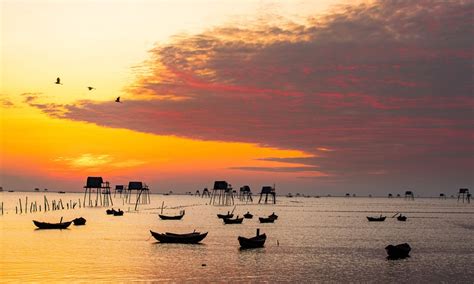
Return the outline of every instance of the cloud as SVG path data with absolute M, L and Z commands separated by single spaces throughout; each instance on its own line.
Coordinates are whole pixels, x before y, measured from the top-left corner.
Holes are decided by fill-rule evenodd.
M 473 111 L 474 107 L 472 71 L 473 61 L 473 1 L 417 1 L 380 1 L 370 5 L 346 6 L 325 15 L 308 19 L 305 24 L 283 22 L 278 25 L 257 23 L 246 27 L 224 26 L 196 35 L 180 35 L 169 44 L 156 46 L 151 52 L 151 58 L 146 64 L 147 73 L 138 79 L 121 105 L 110 102 L 81 101 L 73 105 L 40 104 L 31 99 L 26 102 L 51 116 L 163 135 L 174 135 L 196 139 L 248 142 L 282 148 L 303 150 L 316 157 L 285 161 L 305 164 L 331 176 L 381 176 L 396 172 L 406 178 L 423 172 L 431 175 L 452 176 L 454 167 L 458 170 L 456 178 L 472 183 L 474 143 Z

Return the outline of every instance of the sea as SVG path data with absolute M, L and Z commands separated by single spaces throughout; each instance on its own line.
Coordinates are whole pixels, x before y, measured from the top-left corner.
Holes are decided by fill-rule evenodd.
M 272 283 L 278 282 L 301 283 L 474 283 L 474 203 L 463 203 L 454 198 L 417 198 L 408 201 L 403 198 L 370 197 L 292 197 L 277 196 L 276 204 L 258 204 L 258 198 L 252 202 L 241 201 L 235 196 L 234 205 L 226 206 L 211 205 L 209 197 L 151 194 L 149 204 L 130 204 L 117 194 L 113 199 L 113 205 L 102 207 L 78 207 L 84 197 L 82 193 L 32 192 L 5 192 L 0 192 L 0 204 L 4 204 L 0 212 L 0 282 L 158 282 L 189 283 L 217 282 Z M 149 231 L 184 233 L 195 231 L 208 232 L 208 236 L 198 245 L 158 243 Z M 51 222 L 67 221 L 83 216 L 87 221 L 85 226 L 71 226 L 65 230 L 37 230 L 32 220 Z M 268 236 L 264 248 L 245 250 L 239 249 L 238 236 L 255 236 L 257 228 Z M 402 260 L 387 260 L 385 248 L 388 244 L 408 243 L 411 247 L 410 257 Z M 253 219 L 245 219 L 243 223 L 226 225 L 215 214 L 229 212 L 241 216 L 248 211 L 254 215 Z M 177 215 L 181 209 L 186 211 L 183 220 L 160 220 L 157 214 Z M 49 203 L 62 201 L 64 209 L 43 211 L 45 197 Z M 257 218 L 267 216 L 274 212 L 280 217 L 273 223 L 261 224 Z M 125 211 L 123 216 L 107 215 L 105 211 L 111 207 Z M 384 222 L 368 222 L 366 216 L 381 216 L 388 216 Z M 398 211 L 409 218 L 405 223 L 392 218 Z M 36 200 L 36 210 L 42 205 L 42 211 L 30 210 Z M 28 197 L 27 213 L 24 207 Z M 22 201 L 22 214 L 18 211 Z

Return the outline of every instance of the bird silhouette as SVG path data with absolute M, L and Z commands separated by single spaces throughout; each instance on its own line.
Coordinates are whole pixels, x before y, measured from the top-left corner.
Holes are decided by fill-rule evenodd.
M 87 87 L 89 91 L 94 90 L 95 90 L 95 88 L 90 86 Z
M 115 102 L 120 103 L 121 103 L 120 98 L 120 96 L 116 98 Z
M 55 84 L 61 84 L 62 86 L 62 84 L 59 77 L 57 77 Z

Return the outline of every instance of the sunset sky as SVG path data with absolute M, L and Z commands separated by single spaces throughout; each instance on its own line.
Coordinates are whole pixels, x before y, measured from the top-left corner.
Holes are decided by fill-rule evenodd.
M 36 187 L 57 190 L 80 191 L 88 176 L 100 175 L 115 185 L 138 179 L 147 183 L 153 192 L 186 192 L 212 186 L 214 180 L 228 180 L 236 189 L 248 183 L 255 193 L 264 185 L 276 184 L 278 193 L 333 194 L 353 193 L 383 195 L 411 190 L 420 195 L 454 194 L 461 187 L 473 188 L 474 180 L 474 108 L 473 85 L 474 1 L 274 1 L 188 0 L 168 1 L 122 0 L 116 1 L 2 0 L 1 5 L 0 184 L 4 189 L 31 190 Z M 58 76 L 63 84 L 54 84 Z M 123 103 L 114 102 L 119 95 Z

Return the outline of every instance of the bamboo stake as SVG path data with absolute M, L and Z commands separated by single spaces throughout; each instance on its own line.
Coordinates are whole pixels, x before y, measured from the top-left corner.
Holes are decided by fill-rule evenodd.
M 20 214 L 22 214 L 22 207 L 21 198 L 19 199 L 20 209 Z
M 26 196 L 25 201 L 25 214 L 27 214 L 28 208 L 27 210 L 28 206 L 28 196 Z

